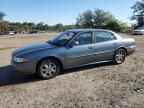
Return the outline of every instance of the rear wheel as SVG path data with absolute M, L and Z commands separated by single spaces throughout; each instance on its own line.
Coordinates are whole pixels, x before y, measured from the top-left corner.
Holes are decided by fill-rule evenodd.
M 60 66 L 58 62 L 56 60 L 48 59 L 49 60 L 45 60 L 40 63 L 38 67 L 37 72 L 40 78 L 45 79 L 43 80 L 47 79 L 50 79 L 55 77 L 59 74 L 60 70 Z
M 122 64 L 125 60 L 126 55 L 126 51 L 123 49 L 118 49 L 115 54 L 114 57 L 114 63 L 117 64 Z

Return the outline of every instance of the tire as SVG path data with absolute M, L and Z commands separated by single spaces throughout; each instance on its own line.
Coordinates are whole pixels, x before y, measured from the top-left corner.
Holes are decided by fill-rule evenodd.
M 49 60 L 45 60 L 41 62 L 38 66 L 37 71 L 38 76 L 42 79 L 44 80 L 51 79 L 55 77 L 59 74 L 60 70 L 60 66 L 58 62 L 57 61 L 52 59 L 47 59 Z
M 125 61 L 126 55 L 126 51 L 123 49 L 119 49 L 115 52 L 114 59 L 114 63 L 117 64 L 121 64 Z

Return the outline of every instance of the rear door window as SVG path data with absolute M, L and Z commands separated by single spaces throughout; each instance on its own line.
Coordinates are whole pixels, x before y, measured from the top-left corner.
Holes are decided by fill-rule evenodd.
M 114 40 L 116 39 L 115 35 L 109 32 L 105 31 L 96 31 L 95 34 L 95 41 L 96 43 L 105 42 L 109 41 Z

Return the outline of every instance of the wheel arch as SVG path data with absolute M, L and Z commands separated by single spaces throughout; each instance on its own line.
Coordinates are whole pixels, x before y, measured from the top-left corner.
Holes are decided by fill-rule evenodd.
M 63 65 L 62 61 L 58 58 L 53 56 L 47 56 L 49 57 L 45 57 L 41 59 L 40 59 L 36 65 L 36 71 L 37 73 L 38 66 L 39 66 L 41 62 L 49 59 L 55 60 L 59 63 L 61 71 L 63 69 Z
M 125 51 L 127 56 L 128 53 L 126 48 L 124 47 L 119 47 L 115 52 L 120 49 L 126 50 Z

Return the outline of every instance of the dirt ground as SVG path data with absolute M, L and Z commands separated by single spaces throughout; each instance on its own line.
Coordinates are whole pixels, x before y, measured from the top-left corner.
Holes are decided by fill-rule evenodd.
M 46 108 L 44 107 L 53 108 L 77 108 L 81 107 L 86 108 L 144 108 L 144 36 L 137 36 L 125 35 L 128 37 L 133 37 L 136 41 L 137 49 L 136 53 L 128 57 L 124 63 L 120 65 L 113 65 L 112 63 L 108 63 L 92 65 L 74 69 L 66 70 L 60 75 L 53 79 L 44 81 L 37 78 L 37 76 L 21 74 L 13 72 L 11 65 L 10 67 L 11 52 L 16 48 L 24 45 L 33 43 L 34 42 L 38 42 L 45 41 L 51 38 L 56 33 L 52 33 L 46 34 L 39 34 L 30 36 L 16 36 L 10 37 L 6 36 L 4 37 L 0 37 L 0 108 L 22 108 L 20 107 L 29 108 L 41 108 L 39 107 Z

